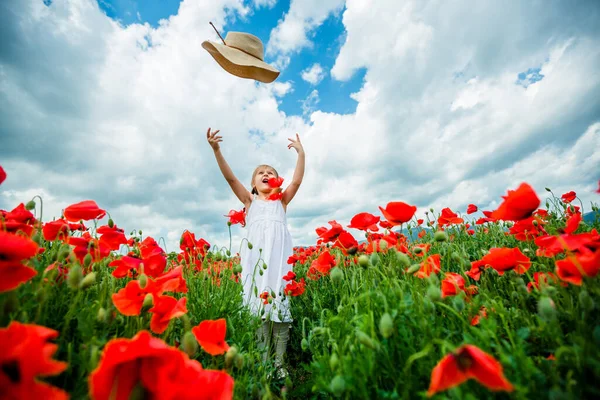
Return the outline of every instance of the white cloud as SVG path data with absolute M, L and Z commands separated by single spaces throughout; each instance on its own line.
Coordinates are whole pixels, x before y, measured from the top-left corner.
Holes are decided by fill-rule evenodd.
M 277 0 L 252 0 L 255 7 L 256 8 L 266 7 L 267 8 L 272 8 L 277 2 Z
M 313 85 L 317 85 L 321 82 L 325 75 L 325 72 L 319 63 L 314 63 L 311 67 L 306 69 L 301 72 L 301 76 L 303 80 Z
M 307 115 L 306 114 L 310 113 L 315 110 L 317 105 L 319 104 L 320 100 L 318 91 L 315 88 L 302 102 L 302 106 L 303 114 Z
M 344 0 L 291 0 L 290 9 L 271 32 L 267 48 L 268 54 L 282 53 L 284 55 L 294 52 L 311 45 L 310 36 L 313 30 L 322 24 L 325 19 L 332 13 L 340 10 L 344 3 Z

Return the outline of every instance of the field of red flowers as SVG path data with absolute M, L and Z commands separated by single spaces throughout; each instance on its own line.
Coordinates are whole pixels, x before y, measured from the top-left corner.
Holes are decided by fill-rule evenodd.
M 363 211 L 347 222 L 330 221 L 327 226 L 317 228 L 318 242 L 309 248 L 298 248 L 288 262 L 294 266 L 284 293 L 263 293 L 266 304 L 277 296 L 290 296 L 294 319 L 287 357 L 288 378 L 278 378 L 273 363 L 264 361 L 255 341 L 260 321 L 242 306 L 238 248 L 217 248 L 188 230 L 182 233 L 179 252 L 166 253 L 155 239 L 134 231 L 127 235 L 96 202 L 89 200 L 67 206 L 60 217 L 51 220 L 42 215 L 39 197 L 0 213 L 0 398 L 184 399 L 277 398 L 343 398 L 386 399 L 427 397 L 446 398 L 600 398 L 600 312 L 598 308 L 600 260 L 600 220 L 582 221 L 583 206 L 573 191 L 557 197 L 549 190 L 545 203 L 526 182 L 505 195 L 499 209 L 482 212 L 470 204 L 464 214 L 445 208 L 438 213 L 428 209 L 425 220 L 415 218 L 416 207 L 394 200 L 374 214 Z M 244 223 L 244 213 L 232 211 L 224 219 L 224 228 Z M 358 243 L 351 233 L 360 230 L 366 239 Z M 399 232 L 419 232 L 416 242 Z M 6 176 L 0 167 L 0 185 Z

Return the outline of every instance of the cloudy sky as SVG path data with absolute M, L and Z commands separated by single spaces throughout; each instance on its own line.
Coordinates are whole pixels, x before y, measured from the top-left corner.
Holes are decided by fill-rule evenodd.
M 0 209 L 9 209 L 39 193 L 44 199 L 44 220 L 50 219 L 71 203 L 91 198 L 111 213 L 117 225 L 166 240 L 168 250 L 175 250 L 184 228 L 216 244 L 227 245 L 226 212 L 242 207 L 220 174 L 205 135 L 208 126 L 222 130 L 222 151 L 240 180 L 248 186 L 255 165 L 271 164 L 290 181 L 296 161 L 295 150 L 287 150 L 287 138 L 299 133 L 306 151 L 306 177 L 287 214 L 295 244 L 314 244 L 316 228 L 334 219 L 345 225 L 358 211 L 379 214 L 377 206 L 399 200 L 417 205 L 420 214 L 430 207 L 465 211 L 468 202 L 490 210 L 507 190 L 526 180 L 544 197 L 548 186 L 558 194 L 575 189 L 588 210 L 600 177 L 600 5 L 597 1 L 421 1 L 377 0 L 2 0 L 0 9 L 0 163 L 9 175 L 0 189 Z M 265 85 L 227 75 L 200 45 L 205 40 L 219 40 L 207 22 L 212 21 L 222 33 L 241 31 L 256 34 L 265 44 L 266 61 L 283 71 L 275 83 Z M 245 235 L 245 229 L 233 226 L 234 244 Z

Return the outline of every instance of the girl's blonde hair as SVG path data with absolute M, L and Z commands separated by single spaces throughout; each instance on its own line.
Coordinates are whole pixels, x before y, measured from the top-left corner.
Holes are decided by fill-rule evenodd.
M 256 167 L 252 175 L 251 182 L 252 194 L 258 194 L 258 190 L 257 192 L 255 185 L 254 187 L 254 181 L 256 176 L 258 172 L 261 168 L 268 168 L 272 170 L 275 174 L 275 178 L 279 177 L 278 173 L 276 169 L 269 165 L 264 164 Z

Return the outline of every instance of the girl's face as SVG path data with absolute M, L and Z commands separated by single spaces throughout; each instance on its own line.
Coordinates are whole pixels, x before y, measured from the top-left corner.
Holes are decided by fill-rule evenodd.
M 276 178 L 277 176 L 276 172 L 271 168 L 263 167 L 258 170 L 254 179 L 254 185 L 259 193 L 269 193 L 272 189 L 268 184 L 268 180 L 271 178 Z

